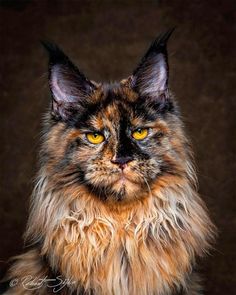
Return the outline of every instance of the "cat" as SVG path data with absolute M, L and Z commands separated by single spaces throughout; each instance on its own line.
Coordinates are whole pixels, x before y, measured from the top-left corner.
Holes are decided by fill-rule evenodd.
M 40 169 L 36 186 L 32 195 L 30 213 L 25 238 L 28 248 L 24 254 L 17 256 L 7 275 L 11 287 L 3 294 L 45 295 L 55 292 L 59 294 L 132 295 L 203 294 L 198 274 L 194 271 L 197 257 L 202 256 L 209 250 L 214 238 L 215 228 L 208 215 L 207 209 L 197 193 L 196 179 L 191 148 L 185 133 L 178 106 L 169 89 L 167 42 L 174 29 L 160 35 L 152 44 L 131 76 L 117 83 L 97 83 L 88 79 L 55 44 L 43 42 L 49 54 L 49 83 L 52 99 L 51 107 L 44 119 L 44 131 L 40 156 Z

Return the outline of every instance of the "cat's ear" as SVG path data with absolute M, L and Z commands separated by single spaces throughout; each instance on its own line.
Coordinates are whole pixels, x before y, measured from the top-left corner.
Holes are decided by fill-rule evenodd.
M 141 95 L 157 98 L 160 94 L 164 93 L 168 88 L 168 61 L 167 46 L 167 42 L 172 33 L 174 28 L 164 33 L 157 37 L 155 41 L 151 45 L 138 66 L 131 77 L 132 83 L 132 87 Z
M 49 83 L 52 96 L 52 115 L 63 120 L 67 120 L 71 114 L 72 114 L 82 106 L 84 101 L 88 95 L 90 95 L 95 88 L 95 84 L 88 80 L 79 70 L 69 59 L 55 44 L 47 42 L 41 42 L 46 49 L 49 55 Z

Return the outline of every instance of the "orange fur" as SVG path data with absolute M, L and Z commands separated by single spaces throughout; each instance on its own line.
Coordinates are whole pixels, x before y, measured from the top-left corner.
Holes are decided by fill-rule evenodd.
M 63 278 L 73 281 L 73 285 L 67 284 L 60 294 L 77 293 L 103 295 L 167 295 L 182 289 L 187 295 L 198 295 L 199 286 L 195 277 L 196 284 L 190 282 L 195 276 L 192 271 L 197 256 L 203 255 L 209 248 L 214 235 L 214 227 L 210 220 L 206 209 L 196 190 L 196 177 L 192 162 L 192 155 L 178 115 L 172 111 L 161 114 L 162 104 L 153 104 L 153 90 L 159 94 L 158 99 L 163 100 L 163 93 L 156 91 L 157 83 L 153 83 L 152 67 L 148 67 L 139 83 L 142 90 L 149 100 L 137 114 L 140 101 L 134 106 L 135 101 L 139 98 L 136 92 L 131 89 L 132 78 L 111 87 L 100 85 L 88 95 L 89 107 L 97 111 L 87 115 L 73 125 L 73 120 L 68 125 L 64 121 L 73 114 L 71 107 L 78 111 L 80 101 L 74 101 L 80 94 L 82 99 L 85 94 L 80 88 L 73 87 L 71 91 L 63 93 L 67 89 L 65 82 L 60 89 L 60 75 L 53 80 L 55 91 L 61 100 L 54 107 L 63 120 L 52 124 L 50 115 L 46 119 L 46 128 L 42 149 L 42 164 L 31 202 L 30 214 L 24 239 L 34 248 L 17 258 L 8 275 L 10 279 L 17 278 L 20 283 L 4 294 L 11 295 L 46 295 L 51 291 L 46 285 L 35 291 L 25 290 L 22 284 L 25 276 L 30 275 L 34 277 L 53 276 L 58 272 Z M 130 134 L 138 127 L 150 128 L 150 140 L 145 144 L 136 143 Z M 134 149 L 131 160 L 126 162 L 125 170 L 113 162 L 113 158 L 117 157 L 118 151 L 127 152 L 127 141 L 129 147 Z M 104 133 L 104 142 L 96 147 L 84 140 L 89 129 Z M 80 75 L 73 68 L 72 75 L 66 75 L 66 79 Z M 146 85 L 146 75 L 152 84 Z M 157 105 L 160 109 L 160 116 L 157 116 Z M 126 138 L 121 149 L 122 137 Z M 83 125 L 85 117 L 87 125 Z M 94 191 L 100 186 L 101 190 Z M 163 71 L 159 76 L 163 78 Z M 68 61 L 64 65 L 68 66 Z

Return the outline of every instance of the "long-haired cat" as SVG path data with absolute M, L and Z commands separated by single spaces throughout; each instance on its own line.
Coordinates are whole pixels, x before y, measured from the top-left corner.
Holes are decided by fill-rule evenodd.
M 214 232 L 214 227 L 209 218 L 205 207 L 196 190 L 196 177 L 192 162 L 191 148 L 185 134 L 178 107 L 168 87 L 168 72 L 167 41 L 171 34 L 172 29 L 160 36 L 154 41 L 136 69 L 129 78 L 117 83 L 96 83 L 87 79 L 58 47 L 48 43 L 44 44 L 49 53 L 49 83 L 52 96 L 52 106 L 45 118 L 45 126 L 40 158 L 41 167 L 38 176 L 38 180 L 32 198 L 29 218 L 25 238 L 29 247 L 25 253 L 17 257 L 8 274 L 11 286 L 5 294 L 28 295 L 34 294 L 43 295 L 55 292 L 59 294 L 129 295 L 202 294 L 198 277 L 194 270 L 197 257 L 202 256 L 209 248 Z

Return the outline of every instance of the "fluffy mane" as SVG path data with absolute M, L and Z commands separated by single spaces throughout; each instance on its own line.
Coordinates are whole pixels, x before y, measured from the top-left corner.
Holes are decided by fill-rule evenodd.
M 30 214 L 25 235 L 26 243 L 33 248 L 17 258 L 9 274 L 9 278 L 22 278 L 29 275 L 33 278 L 62 276 L 66 281 L 60 294 L 131 295 L 163 295 L 180 293 L 191 295 L 201 294 L 198 279 L 193 270 L 196 263 L 196 258 L 207 252 L 214 236 L 214 227 L 210 220 L 204 204 L 198 195 L 191 149 L 182 124 L 177 105 L 168 87 L 168 67 L 166 43 L 173 31 L 169 31 L 156 39 L 133 74 L 127 79 L 115 84 L 98 84 L 87 79 L 55 45 L 45 44 L 50 54 L 49 81 L 52 94 L 52 108 L 45 118 L 44 136 L 40 155 L 41 165 L 36 186 L 32 196 Z M 26 290 L 19 285 L 9 290 L 7 294 L 34 294 L 32 290 Z M 43 284 L 37 291 L 39 295 L 49 294 L 49 285 Z M 90 142 L 90 137 L 95 138 L 94 142 Z M 137 141 L 134 137 L 138 133 Z

